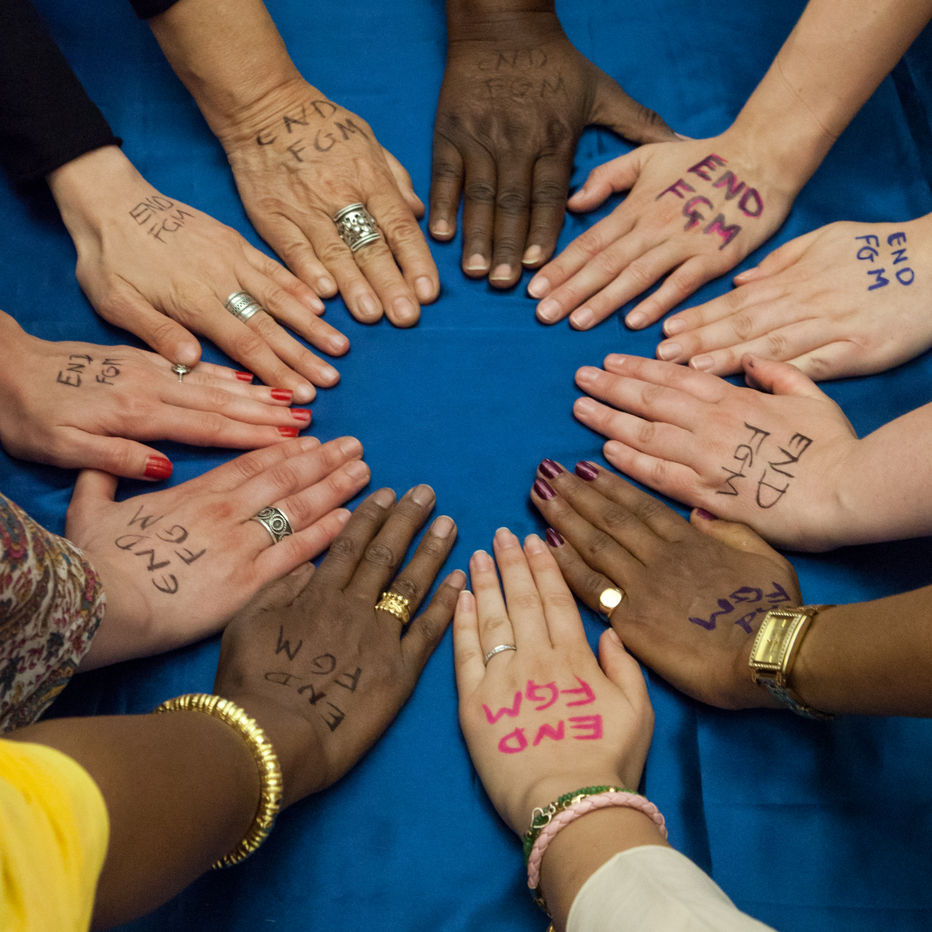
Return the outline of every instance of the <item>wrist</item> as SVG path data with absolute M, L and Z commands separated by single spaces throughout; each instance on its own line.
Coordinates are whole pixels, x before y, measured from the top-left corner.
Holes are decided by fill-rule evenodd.
M 490 0 L 474 2 L 457 2 L 450 0 L 447 4 L 447 23 L 448 39 L 450 43 L 465 41 L 490 41 L 502 46 L 515 44 L 526 45 L 565 35 L 554 8 L 554 4 L 545 0 L 530 0 L 520 3 L 503 2 L 499 0 Z M 517 26 L 521 28 L 507 28 Z

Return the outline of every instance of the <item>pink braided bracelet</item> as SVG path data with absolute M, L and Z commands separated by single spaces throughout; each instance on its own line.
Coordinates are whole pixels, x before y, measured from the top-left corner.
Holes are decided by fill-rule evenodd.
M 582 798 L 553 817 L 541 831 L 535 841 L 527 863 L 528 888 L 537 891 L 540 881 L 540 865 L 547 846 L 560 829 L 587 813 L 603 808 L 620 806 L 633 808 L 647 815 L 654 823 L 666 839 L 667 835 L 664 818 L 655 805 L 641 795 L 629 792 L 609 790 L 605 792 Z

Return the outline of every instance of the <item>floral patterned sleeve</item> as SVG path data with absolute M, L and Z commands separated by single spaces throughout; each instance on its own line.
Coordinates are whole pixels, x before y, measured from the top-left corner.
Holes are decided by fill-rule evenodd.
M 79 549 L 63 538 L 46 531 L 7 498 L 0 493 L 0 733 L 29 724 L 37 719 L 68 682 L 86 653 L 105 611 L 105 598 L 98 575 Z

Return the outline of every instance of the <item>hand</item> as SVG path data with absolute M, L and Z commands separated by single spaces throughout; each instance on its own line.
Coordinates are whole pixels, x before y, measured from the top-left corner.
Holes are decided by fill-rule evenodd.
M 100 576 L 107 599 L 106 612 L 82 669 L 172 649 L 216 632 L 266 584 L 281 577 L 324 550 L 344 525 L 349 513 L 338 507 L 365 486 L 369 477 L 369 467 L 361 461 L 362 446 L 351 436 L 322 445 L 313 437 L 286 441 L 242 456 L 176 487 L 115 502 L 116 478 L 93 470 L 80 473 L 68 512 L 65 535 L 83 550 Z M 280 508 L 289 518 L 294 533 L 273 545 L 270 533 L 251 517 L 269 504 Z
M 493 286 L 507 288 L 519 281 L 522 265 L 536 268 L 551 257 L 562 225 L 574 153 L 580 136 L 587 125 L 603 125 L 634 142 L 654 142 L 676 138 L 661 118 L 629 97 L 620 86 L 583 56 L 570 44 L 554 12 L 521 13 L 458 25 L 451 21 L 445 73 L 435 121 L 430 220 L 430 230 L 435 239 L 448 240 L 455 234 L 457 208 L 462 193 L 465 197 L 462 269 L 471 277 L 488 277 Z
M 694 368 L 725 376 L 741 371 L 741 359 L 747 352 L 790 363 L 815 380 L 872 374 L 902 363 L 932 347 L 932 316 L 928 312 L 932 248 L 932 214 L 911 222 L 896 224 L 834 223 L 787 243 L 766 257 L 759 266 L 735 276 L 735 291 L 667 318 L 663 330 L 668 338 L 658 345 L 657 357 L 674 362 L 688 362 Z
M 225 148 L 244 205 L 256 229 L 300 279 L 327 297 L 339 289 L 351 314 L 359 321 L 373 324 L 385 314 L 395 326 L 408 327 L 419 321 L 419 304 L 434 301 L 439 293 L 439 276 L 417 221 L 424 209 L 413 190 L 409 176 L 395 158 L 380 146 L 370 126 L 361 118 L 326 98 L 321 92 L 299 77 L 273 90 L 249 109 L 249 117 L 229 121 L 226 127 L 214 122 L 214 129 Z M 354 203 L 364 204 L 380 226 L 383 238 L 352 253 L 339 237 L 332 218 L 343 208 Z
M 836 493 L 858 439 L 841 408 L 791 365 L 746 357 L 747 380 L 773 395 L 733 385 L 717 377 L 656 360 L 612 355 L 606 358 L 604 371 L 586 366 L 577 371 L 576 383 L 593 398 L 578 399 L 573 408 L 578 420 L 610 438 L 603 448 L 606 459 L 623 473 L 672 498 L 730 520 L 746 523 L 775 545 L 805 550 L 826 550 L 845 544 L 845 504 Z
M 636 330 L 652 323 L 707 282 L 729 270 L 774 233 L 786 217 L 798 189 L 771 175 L 764 153 L 756 155 L 752 146 L 738 134 L 727 132 L 718 137 L 645 146 L 592 170 L 583 187 L 567 202 L 572 210 L 593 210 L 614 192 L 630 191 L 615 211 L 582 234 L 529 282 L 528 293 L 540 301 L 536 314 L 543 323 L 554 323 L 569 314 L 572 327 L 582 330 L 591 328 L 670 273 L 662 285 L 628 312 L 624 323 Z
M 359 506 L 317 570 L 305 568 L 297 579 L 284 581 L 277 597 L 270 591 L 232 621 L 224 633 L 215 691 L 262 712 L 262 721 L 291 719 L 295 727 L 278 729 L 273 742 L 282 758 L 286 804 L 331 784 L 351 768 L 385 730 L 411 692 L 424 665 L 441 638 L 452 615 L 457 593 L 465 586 L 465 575 L 457 569 L 447 577 L 422 612 L 417 614 L 453 544 L 457 530 L 449 516 L 436 517 L 407 566 L 398 571 L 406 551 L 432 509 L 435 498 L 430 486 L 418 485 L 396 504 L 390 488 L 376 491 Z M 394 614 L 374 607 L 386 589 L 408 598 L 412 619 L 406 627 Z
M 0 329 L 11 359 L 17 360 L 0 374 L 0 439 L 10 455 L 67 468 L 92 468 L 133 479 L 166 479 L 172 472 L 172 463 L 155 449 L 135 441 L 159 439 L 199 445 L 249 449 L 277 443 L 285 437 L 293 437 L 310 422 L 310 411 L 289 408 L 290 392 L 244 384 L 242 372 L 201 362 L 185 376 L 182 385 L 166 359 L 129 346 L 108 347 L 76 342 L 46 342 L 26 334 L 12 318 L 0 313 Z
M 279 320 L 317 348 L 337 356 L 349 349 L 346 337 L 318 318 L 324 306 L 313 292 L 279 264 L 248 244 L 238 233 L 192 207 L 166 197 L 151 187 L 116 147 L 104 147 L 73 160 L 49 175 L 49 184 L 78 252 L 77 278 L 91 303 L 106 320 L 135 334 L 169 361 L 194 366 L 201 354 L 194 333 L 201 333 L 267 384 L 291 390 L 299 404 L 312 400 L 316 386 L 333 386 L 340 377 L 334 368 L 305 348 L 279 325 Z M 233 316 L 223 304 L 238 289 L 250 293 L 265 307 L 244 323 Z
M 747 663 L 754 636 L 767 610 L 802 604 L 798 581 L 791 564 L 746 526 L 715 519 L 710 513 L 694 512 L 689 524 L 660 502 L 611 473 L 589 462 L 578 463 L 573 475 L 551 460 L 544 460 L 530 497 L 549 525 L 547 542 L 573 592 L 594 611 L 600 611 L 600 594 L 611 586 L 625 593 L 622 602 L 611 612 L 610 623 L 633 654 L 680 690 L 697 699 L 726 709 L 778 705 L 766 690 L 752 682 Z
M 494 539 L 494 553 L 503 582 L 500 588 L 494 562 L 485 551 L 477 551 L 469 564 L 473 591 L 461 594 L 454 619 L 454 643 L 461 726 L 475 767 L 498 813 L 519 836 L 527 830 L 534 806 L 545 806 L 562 794 L 589 785 L 622 785 L 636 791 L 651 740 L 653 716 L 641 671 L 614 634 L 606 633 L 600 642 L 598 663 L 588 646 L 579 613 L 554 560 L 538 536 L 528 536 L 523 550 L 512 532 L 500 528 Z M 484 663 L 485 653 L 500 644 L 514 644 L 518 649 L 500 652 Z

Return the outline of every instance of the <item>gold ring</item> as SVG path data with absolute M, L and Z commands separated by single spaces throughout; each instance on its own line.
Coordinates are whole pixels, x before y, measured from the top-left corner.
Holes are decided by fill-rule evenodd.
M 410 600 L 396 592 L 390 590 L 382 592 L 379 600 L 375 605 L 375 609 L 384 611 L 396 617 L 403 625 L 407 625 L 410 621 L 410 609 L 409 611 Z
M 624 591 L 616 587 L 611 586 L 606 588 L 600 593 L 599 600 L 599 611 L 606 621 L 610 621 L 612 612 L 620 605 L 625 596 Z

